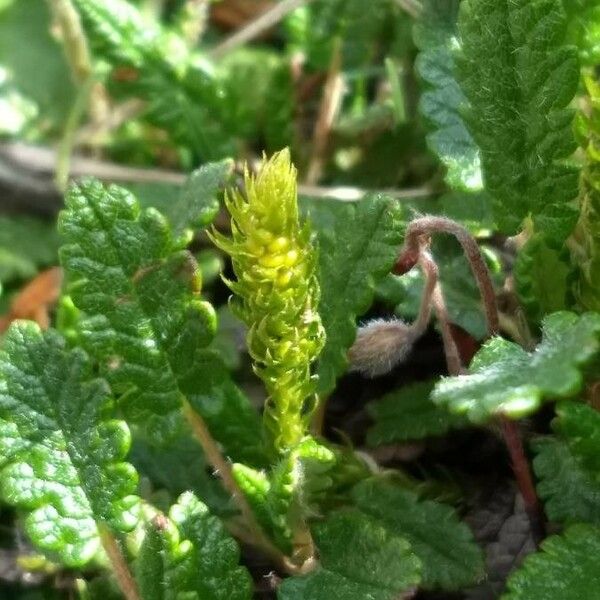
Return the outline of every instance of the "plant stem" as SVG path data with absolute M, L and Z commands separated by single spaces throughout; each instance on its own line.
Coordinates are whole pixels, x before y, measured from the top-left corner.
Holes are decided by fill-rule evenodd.
M 99 524 L 98 527 L 99 536 L 103 547 L 110 561 L 114 573 L 120 588 L 127 600 L 141 600 L 136 583 L 117 541 L 108 527 L 104 524 Z
M 545 524 L 541 507 L 538 500 L 529 464 L 523 446 L 518 424 L 503 415 L 500 419 L 504 440 L 511 458 L 513 471 L 521 494 L 523 498 L 527 515 L 530 523 L 532 535 L 537 547 L 545 536 Z
M 317 401 L 317 405 L 314 414 L 312 418 L 311 427 L 311 433 L 317 436 L 321 435 L 323 430 L 325 420 L 327 403 L 328 403 L 328 396 L 318 396 Z
M 423 296 L 423 302 L 428 298 L 429 306 L 433 305 L 437 320 L 440 327 L 447 366 L 448 373 L 452 375 L 459 375 L 463 370 L 462 362 L 450 326 L 449 318 L 442 289 L 438 279 L 439 273 L 438 266 L 429 251 L 425 249 L 426 245 L 422 243 L 418 263 L 425 275 L 426 279 L 426 287 Z M 418 321 L 422 318 L 420 314 Z
M 256 519 L 253 511 L 234 478 L 230 463 L 224 457 L 216 442 L 212 436 L 204 420 L 185 399 L 183 405 L 183 413 L 191 428 L 193 433 L 200 443 L 208 461 L 221 479 L 225 488 L 233 497 L 241 513 L 246 525 L 251 532 L 257 545 L 282 568 L 289 571 L 289 560 L 269 539 Z
M 422 252 L 423 237 L 438 233 L 446 233 L 454 236 L 462 247 L 480 291 L 486 317 L 488 337 L 496 336 L 501 328 L 495 293 L 489 272 L 475 239 L 463 226 L 447 218 L 432 216 L 425 216 L 410 223 L 407 229 L 404 246 L 396 264 L 404 264 L 419 251 L 421 261 L 427 261 L 427 253 Z M 534 538 L 538 542 L 544 537 L 544 518 L 536 493 L 530 466 L 523 447 L 518 425 L 504 416 L 499 417 L 504 440 L 508 450 L 519 489 L 523 498 Z M 441 290 L 435 290 L 433 297 L 434 307 L 438 316 L 443 315 L 440 321 L 449 372 L 460 373 L 462 369 L 460 357 L 449 328 L 444 335 L 444 326 L 449 324 Z M 450 355 L 448 348 L 455 348 Z M 445 337 L 452 338 L 452 343 Z
M 454 236 L 462 247 L 480 291 L 484 306 L 489 336 L 496 335 L 499 331 L 499 319 L 494 289 L 489 272 L 476 241 L 465 227 L 445 217 L 425 216 L 411 222 L 407 229 L 404 247 L 401 254 L 401 258 L 405 253 L 413 253 L 418 250 L 420 237 L 424 235 L 431 235 L 435 233 L 446 233 Z
M 88 101 L 93 87 L 96 81 L 95 75 L 90 75 L 88 78 L 80 87 L 73 106 L 68 116 L 62 138 L 60 141 L 57 156 L 55 179 L 56 186 L 62 194 L 67 190 L 70 171 L 71 156 L 75 140 L 77 129 L 88 105 Z
M 87 81 L 93 71 L 90 53 L 86 37 L 83 30 L 78 12 L 73 6 L 71 0 L 49 0 L 50 7 L 60 30 L 65 54 L 69 65 L 76 83 L 81 84 Z

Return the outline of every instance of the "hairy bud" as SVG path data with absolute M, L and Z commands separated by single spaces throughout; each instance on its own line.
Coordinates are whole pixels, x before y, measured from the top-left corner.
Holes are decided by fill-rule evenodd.
M 359 328 L 355 342 L 348 352 L 351 371 L 357 371 L 369 377 L 374 377 L 388 373 L 397 365 L 404 361 L 410 353 L 416 337 L 414 329 L 402 321 L 397 319 L 390 320 L 376 319 Z

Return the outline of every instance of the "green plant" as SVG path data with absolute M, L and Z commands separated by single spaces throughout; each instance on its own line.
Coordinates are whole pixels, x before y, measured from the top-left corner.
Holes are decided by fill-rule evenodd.
M 32 217 L 0 216 L 0 282 L 8 310 L 0 345 L 0 546 L 15 550 L 19 568 L 67 585 L 39 586 L 37 599 L 214 600 L 226 599 L 340 600 L 456 597 L 559 600 L 597 597 L 600 506 L 600 421 L 598 395 L 600 340 L 598 257 L 600 89 L 596 72 L 600 6 L 595 0 L 378 0 L 366 15 L 363 3 L 316 0 L 296 8 L 259 48 L 222 38 L 205 2 L 49 0 L 66 57 L 50 37 L 36 40 L 65 78 L 70 68 L 77 93 L 43 120 L 44 98 L 26 77 L 10 75 L 7 86 L 37 110 L 24 110 L 9 133 L 51 142 L 58 122 L 64 126 L 57 182 L 66 181 L 73 143 L 128 164 L 114 179 L 134 175 L 138 185 L 113 185 L 92 177 L 74 178 L 65 195 L 57 229 Z M 21 285 L 57 258 L 63 271 L 59 302 L 38 323 L 16 320 L 20 303 L 33 301 Z M 25 5 L 0 2 L 0 32 L 32 26 Z M 134 163 L 194 169 L 189 175 L 131 169 Z M 489 508 L 484 498 L 509 492 L 508 506 Z M 305 175 L 321 171 L 321 185 L 307 185 Z M 28 540 L 11 546 L 4 529 Z M 420 186 L 377 194 L 369 188 Z M 26 599 L 21 585 L 11 584 L 8 593 Z

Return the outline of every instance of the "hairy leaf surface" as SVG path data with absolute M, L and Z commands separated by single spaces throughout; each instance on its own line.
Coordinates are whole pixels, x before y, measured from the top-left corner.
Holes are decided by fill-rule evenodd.
M 368 430 L 367 441 L 370 446 L 375 446 L 424 438 L 430 436 L 442 435 L 453 428 L 464 426 L 466 422 L 465 418 L 449 412 L 443 407 L 439 407 L 431 401 L 430 395 L 435 383 L 431 381 L 407 385 L 387 394 L 369 405 L 369 412 L 375 421 L 374 425 Z
M 70 280 L 70 292 L 75 304 L 84 314 L 80 324 L 82 344 L 99 362 L 101 371 L 119 396 L 119 403 L 127 418 L 142 424 L 157 439 L 168 439 L 179 429 L 181 403 L 185 397 L 207 419 L 208 425 L 217 425 L 213 434 L 233 457 L 242 460 L 260 455 L 259 419 L 249 402 L 231 381 L 218 354 L 206 348 L 215 333 L 216 319 L 212 306 L 199 298 L 201 281 L 195 262 L 189 253 L 180 250 L 164 217 L 154 209 L 141 210 L 135 198 L 124 189 L 114 186 L 106 188 L 96 180 L 86 180 L 71 189 L 66 199 L 66 210 L 61 213 L 59 227 L 67 243 L 61 250 L 61 260 Z M 221 419 L 226 412 L 229 421 Z
M 519 418 L 535 412 L 544 401 L 571 397 L 579 391 L 583 382 L 582 367 L 596 355 L 599 347 L 600 315 L 589 313 L 580 316 L 567 312 L 558 312 L 546 317 L 542 324 L 543 337 L 539 346 L 530 354 L 518 345 L 498 337 L 490 339 L 475 356 L 467 375 L 444 378 L 436 385 L 432 397 L 435 402 L 448 407 L 453 412 L 464 414 L 473 422 L 482 423 L 494 415 L 503 414 L 511 418 Z
M 117 531 L 126 532 L 136 526 L 139 501 L 136 495 L 137 475 L 133 467 L 124 461 L 130 445 L 129 431 L 125 423 L 112 417 L 113 407 L 106 382 L 94 378 L 91 362 L 82 350 L 69 350 L 60 335 L 51 330 L 43 334 L 37 325 L 29 322 L 19 322 L 11 327 L 5 338 L 0 356 L 0 490 L 4 502 L 29 511 L 25 521 L 26 531 L 37 546 L 45 550 L 55 551 L 68 566 L 82 566 L 94 557 L 100 547 L 97 526 L 100 522 Z
M 598 556 L 600 552 L 600 529 L 590 525 L 574 525 L 559 536 L 552 536 L 542 543 L 541 550 L 529 556 L 520 569 L 509 578 L 507 586 L 508 592 L 502 596 L 502 600 L 576 600 L 597 598 L 600 587 L 600 571 L 598 567 Z
M 416 493 L 402 488 L 389 481 L 371 479 L 360 483 L 354 488 L 352 498 L 360 510 L 386 527 L 390 533 L 408 539 L 414 552 L 422 563 L 422 586 L 427 589 L 438 588 L 449 590 L 456 590 L 476 582 L 483 577 L 484 564 L 482 551 L 476 544 L 467 525 L 460 522 L 454 510 L 447 505 L 427 500 L 420 500 Z
M 419 105 L 422 114 L 431 124 L 434 131 L 427 136 L 428 144 L 447 168 L 446 181 L 451 188 L 462 190 L 476 191 L 482 189 L 482 180 L 479 150 L 463 120 L 460 109 L 466 100 L 463 92 L 454 75 L 454 53 L 458 45 L 457 36 L 457 21 L 459 2 L 455 0 L 427 0 L 424 4 L 424 12 L 414 29 L 415 41 L 420 50 L 416 63 L 416 70 L 426 85 L 426 91 L 422 94 Z
M 563 241 L 575 224 L 577 213 L 572 204 L 578 193 L 577 171 L 562 162 L 576 149 L 571 129 L 574 112 L 568 106 L 575 94 L 579 80 L 577 48 L 566 45 L 567 20 L 560 0 L 468 0 L 462 3 L 459 22 L 462 52 L 458 59 L 459 80 L 470 105 L 467 114 L 469 128 L 481 151 L 484 183 L 494 200 L 498 223 L 504 233 L 515 234 L 524 218 L 531 215 L 537 227 L 555 241 Z
M 350 509 L 334 513 L 324 522 L 314 527 L 314 538 L 320 553 L 321 566 L 310 574 L 286 579 L 278 590 L 278 600 L 365 600 L 395 600 L 404 592 L 416 586 L 419 582 L 420 562 L 405 539 L 392 533 L 359 511 Z

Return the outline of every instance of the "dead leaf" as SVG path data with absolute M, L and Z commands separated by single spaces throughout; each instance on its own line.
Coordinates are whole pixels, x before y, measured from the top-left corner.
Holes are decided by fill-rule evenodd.
M 0 318 L 0 332 L 5 331 L 13 320 L 23 319 L 36 321 L 43 329 L 49 328 L 50 322 L 49 311 L 59 298 L 62 282 L 62 269 L 58 267 L 53 267 L 40 273 L 25 286 L 13 299 L 9 312 Z

